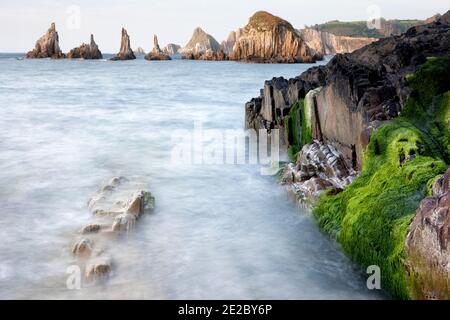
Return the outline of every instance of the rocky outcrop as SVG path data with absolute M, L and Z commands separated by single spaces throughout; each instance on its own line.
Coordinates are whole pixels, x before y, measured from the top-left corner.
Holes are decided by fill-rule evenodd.
M 431 299 L 446 300 L 450 299 L 450 167 L 446 173 L 433 184 L 432 191 L 432 196 L 427 198 L 422 201 L 411 226 L 407 241 L 409 273 L 414 285 L 413 291 L 415 299 Z
M 415 72 L 429 57 L 450 56 L 450 33 L 449 12 L 433 23 L 414 27 L 401 36 L 386 38 L 366 46 L 352 53 L 335 56 L 326 66 L 311 68 L 300 76 L 289 80 L 278 78 L 266 82 L 260 96 L 246 104 L 246 127 L 258 129 L 284 128 L 283 117 L 288 113 L 291 106 L 313 89 L 322 88 L 313 96 L 314 106 L 310 116 L 313 129 L 313 138 L 333 146 L 343 154 L 348 165 L 357 170 L 361 167 L 363 150 L 368 144 L 373 127 L 377 127 L 378 123 L 397 117 L 410 93 L 406 79 L 407 75 Z
M 179 54 L 180 50 L 181 50 L 181 46 L 180 46 L 176 44 L 172 44 L 172 43 L 167 45 L 161 50 L 166 54 L 171 56 L 174 55 Z
M 311 144 L 305 145 L 299 155 L 295 164 L 288 164 L 284 170 L 282 176 L 281 183 L 287 187 L 289 191 L 295 195 L 300 203 L 306 205 L 311 205 L 324 192 L 331 189 L 335 192 L 340 192 L 354 180 L 357 176 L 357 172 L 348 167 L 342 154 L 335 148 L 331 145 L 324 144 L 318 141 L 313 141 Z
M 154 47 L 152 51 L 148 53 L 145 57 L 146 60 L 152 61 L 156 61 L 171 60 L 170 56 L 166 54 L 161 50 L 159 45 L 157 36 L 155 34 L 154 37 Z
M 308 46 L 317 52 L 321 55 L 332 55 L 346 53 L 350 53 L 378 40 L 379 39 L 373 38 L 357 37 L 337 36 L 330 33 L 319 31 L 312 29 L 307 28 L 300 31 L 302 37 Z
M 78 264 L 85 272 L 85 280 L 90 281 L 95 281 L 105 279 L 110 275 L 114 268 L 113 262 L 114 254 L 114 241 L 124 241 L 123 236 L 132 231 L 139 219 L 146 213 L 150 213 L 154 210 L 155 200 L 151 193 L 144 188 L 141 184 L 134 183 L 123 177 L 114 178 L 101 187 L 95 195 L 88 201 L 88 207 L 93 216 L 93 222 L 81 229 L 73 247 L 72 253 Z
M 136 57 L 130 45 L 130 38 L 127 32 L 124 28 L 122 28 L 121 37 L 121 45 L 119 53 L 112 58 L 111 59 L 112 61 L 127 60 L 132 60 L 136 59 Z
M 230 60 L 263 63 L 310 63 L 323 58 L 308 46 L 302 38 L 299 32 L 288 22 L 267 12 L 261 11 L 254 14 L 250 19 L 248 24 L 242 29 L 231 35 L 229 39 L 230 44 L 227 44 L 228 49 L 233 41 L 235 42 L 230 56 Z
M 132 52 L 134 52 L 136 56 L 141 56 L 146 55 L 146 54 L 145 50 L 141 47 L 139 47 Z
M 26 58 L 44 58 L 61 59 L 66 57 L 62 52 L 59 46 L 59 38 L 58 33 L 56 30 L 55 23 L 52 23 L 45 35 L 44 35 L 37 41 L 34 49 L 26 54 Z
M 83 43 L 80 47 L 75 48 L 70 51 L 67 56 L 70 59 L 103 59 L 103 58 L 102 54 L 94 40 L 94 36 L 92 35 L 91 34 L 90 43 L 90 44 Z
M 196 60 L 205 60 L 216 61 L 227 60 L 227 57 L 223 49 L 215 39 L 200 28 L 196 28 L 194 32 L 192 37 L 185 47 L 180 50 L 183 59 Z

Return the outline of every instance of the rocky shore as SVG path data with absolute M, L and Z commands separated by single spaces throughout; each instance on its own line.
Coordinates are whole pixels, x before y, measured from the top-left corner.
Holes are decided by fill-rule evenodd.
M 365 267 L 375 264 L 381 268 L 383 288 L 397 298 L 418 298 L 437 299 L 448 298 L 450 273 L 447 246 L 450 235 L 449 204 L 446 200 L 448 173 L 440 178 L 450 165 L 450 117 L 450 11 L 435 21 L 411 28 L 404 34 L 379 40 L 349 54 L 338 54 L 325 66 L 312 68 L 294 79 L 275 78 L 266 82 L 260 96 L 246 103 L 246 127 L 265 130 L 279 129 L 284 133 L 281 138 L 294 162 L 286 166 L 280 180 L 300 202 L 311 206 L 321 228 L 341 243 L 345 251 L 356 261 Z M 435 181 L 429 198 L 420 203 L 427 195 L 424 190 Z

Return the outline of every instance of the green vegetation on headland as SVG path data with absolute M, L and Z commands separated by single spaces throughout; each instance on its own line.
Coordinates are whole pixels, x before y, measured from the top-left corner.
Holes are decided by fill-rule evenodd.
M 286 136 L 289 142 L 288 155 L 290 159 L 295 160 L 296 156 L 303 146 L 311 142 L 312 138 L 311 124 L 309 119 L 311 119 L 311 107 L 307 101 L 308 101 L 307 97 L 306 99 L 302 99 L 293 105 L 288 115 L 284 118 L 285 124 Z
M 383 126 L 374 132 L 365 153 L 361 176 L 342 192 L 336 195 L 328 194 L 321 197 L 314 212 L 321 228 L 339 241 L 345 250 L 355 261 L 364 266 L 377 265 L 382 269 L 382 287 L 394 297 L 405 299 L 411 298 L 412 282 L 408 277 L 405 267 L 405 262 L 408 258 L 405 251 L 405 241 L 409 227 L 421 200 L 427 196 L 429 183 L 446 170 L 450 153 L 450 58 L 430 59 L 416 74 L 409 77 L 408 82 L 412 92 L 400 117 Z
M 369 29 L 366 21 L 343 22 L 339 21 L 332 21 L 322 24 L 313 26 L 315 29 L 341 36 L 360 37 L 383 38 L 392 34 L 402 34 L 412 27 L 423 23 L 423 21 L 417 20 L 387 20 L 381 19 L 381 29 Z

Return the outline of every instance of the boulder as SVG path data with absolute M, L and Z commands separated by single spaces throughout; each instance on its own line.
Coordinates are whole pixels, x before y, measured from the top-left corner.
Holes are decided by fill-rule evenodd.
M 230 60 L 263 63 L 312 63 L 324 57 L 311 49 L 302 38 L 300 33 L 288 22 L 265 11 L 261 11 L 254 14 L 244 28 L 231 35 L 228 40 L 226 46 L 228 51 L 234 41 L 233 51 L 229 54 Z
M 91 34 L 90 43 L 91 44 L 86 44 L 84 43 L 79 47 L 73 49 L 68 53 L 67 57 L 70 59 L 103 59 L 103 56 L 97 45 L 94 40 L 94 36 L 92 35 Z
M 66 57 L 62 52 L 59 46 L 59 38 L 58 33 L 56 30 L 55 23 L 52 23 L 45 35 L 44 35 L 37 41 L 34 49 L 26 54 L 26 58 L 44 58 L 61 59 Z
M 422 201 L 416 213 L 407 238 L 406 246 L 408 254 L 407 263 L 410 276 L 414 285 L 413 292 L 415 299 L 429 299 L 446 300 L 450 299 L 450 167 L 445 174 L 434 183 L 432 188 L 433 194 Z
M 119 53 L 109 60 L 115 61 L 124 60 L 131 60 L 136 59 L 136 58 L 132 49 L 131 50 L 130 42 L 130 38 L 127 32 L 124 28 L 122 28 L 121 39 L 121 45 Z
M 171 57 L 163 52 L 160 48 L 158 41 L 158 39 L 156 35 L 154 35 L 154 47 L 152 51 L 148 53 L 145 57 L 146 60 L 153 61 L 158 61 L 171 60 Z

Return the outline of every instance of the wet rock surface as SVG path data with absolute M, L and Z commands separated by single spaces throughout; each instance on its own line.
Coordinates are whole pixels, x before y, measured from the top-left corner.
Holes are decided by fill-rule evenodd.
M 155 204 L 155 200 L 151 193 L 145 189 L 144 185 L 135 183 L 123 177 L 117 177 L 112 179 L 100 188 L 96 194 L 88 201 L 88 207 L 93 216 L 93 222 L 80 230 L 78 238 L 73 246 L 72 253 L 76 261 L 85 272 L 85 280 L 90 282 L 107 278 L 113 270 L 114 248 L 114 241 L 122 241 L 125 236 L 134 230 L 140 218 L 145 214 L 151 213 L 154 209 Z
M 44 35 L 37 41 L 34 49 L 26 54 L 26 58 L 44 58 L 61 59 L 66 57 L 62 52 L 59 46 L 59 38 L 58 33 L 56 29 L 55 23 L 52 23 L 45 35 Z
M 411 226 L 407 239 L 408 263 L 410 276 L 414 285 L 413 292 L 416 299 L 434 299 L 445 300 L 450 299 L 450 191 L 450 167 L 446 173 L 433 184 L 432 191 L 432 196 L 427 198 L 422 201 Z

